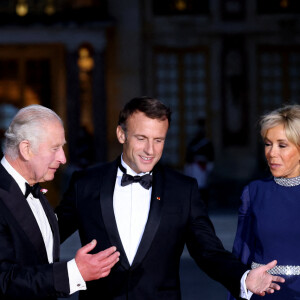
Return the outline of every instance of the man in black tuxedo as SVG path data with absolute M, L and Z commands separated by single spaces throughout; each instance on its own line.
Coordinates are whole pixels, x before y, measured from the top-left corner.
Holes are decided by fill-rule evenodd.
M 36 183 L 52 180 L 56 171 L 66 160 L 63 148 L 65 141 L 64 129 L 60 118 L 51 109 L 38 105 L 33 105 L 21 109 L 14 118 L 5 134 L 4 155 L 0 164 L 0 299 L 6 300 L 23 299 L 55 299 L 59 297 L 67 297 L 78 290 L 87 288 L 85 281 L 97 279 L 108 275 L 112 266 L 118 261 L 119 254 L 114 247 L 93 255 L 89 254 L 96 244 L 95 240 L 78 250 L 74 259 L 68 262 L 59 262 L 59 253 L 60 241 L 57 220 L 52 208 L 43 193 L 47 192 Z
M 210 276 L 221 283 L 238 298 L 241 285 L 247 295 L 247 289 L 258 294 L 271 293 L 280 288 L 275 281 L 284 282 L 282 278 L 269 275 L 266 271 L 276 265 L 276 261 L 247 273 L 247 267 L 241 263 L 230 253 L 224 250 L 222 244 L 215 234 L 214 229 L 209 219 L 203 202 L 199 196 L 196 180 L 166 168 L 159 164 L 170 122 L 170 110 L 158 100 L 147 97 L 133 98 L 120 113 L 116 136 L 123 147 L 123 154 L 116 161 L 91 168 L 74 174 L 65 197 L 57 209 L 60 231 L 62 240 L 78 229 L 83 244 L 95 236 L 100 242 L 93 250 L 98 251 L 115 244 L 120 252 L 120 260 L 113 268 L 108 277 L 88 283 L 87 291 L 80 291 L 80 299 L 127 300 L 177 300 L 181 299 L 179 276 L 180 258 L 185 244 L 198 265 Z

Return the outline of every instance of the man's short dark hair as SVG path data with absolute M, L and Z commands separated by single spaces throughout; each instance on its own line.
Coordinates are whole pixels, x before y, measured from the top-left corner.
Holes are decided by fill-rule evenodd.
M 157 99 L 146 96 L 137 97 L 130 100 L 124 107 L 119 114 L 118 126 L 119 124 L 126 133 L 126 123 L 128 118 L 135 112 L 139 111 L 145 114 L 149 118 L 162 120 L 162 121 L 167 119 L 170 127 L 171 117 L 171 112 L 170 108 L 165 105 Z

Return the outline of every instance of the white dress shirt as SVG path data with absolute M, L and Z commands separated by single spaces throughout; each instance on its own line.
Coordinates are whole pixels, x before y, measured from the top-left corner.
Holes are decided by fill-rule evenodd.
M 49 263 L 53 263 L 53 234 L 47 217 L 39 199 L 36 198 L 30 193 L 26 199 L 33 213 L 38 225 L 42 235 L 44 242 L 46 250 Z M 70 294 L 80 290 L 86 289 L 86 285 L 80 273 L 76 264 L 75 259 L 73 259 L 67 263 L 70 290 Z M 4 156 L 1 161 L 1 163 L 6 170 L 14 179 L 25 196 L 26 188 L 25 183 L 28 183 L 8 162 Z
M 152 187 L 148 190 L 144 188 L 138 183 L 133 183 L 123 187 L 121 185 L 121 180 L 123 173 L 120 169 L 118 169 L 113 198 L 113 206 L 118 230 L 126 255 L 131 266 L 140 243 L 148 218 L 151 197 Z M 139 175 L 141 176 L 147 173 L 142 173 L 138 174 L 131 169 L 121 158 L 121 162 L 127 171 L 127 174 L 134 176 Z

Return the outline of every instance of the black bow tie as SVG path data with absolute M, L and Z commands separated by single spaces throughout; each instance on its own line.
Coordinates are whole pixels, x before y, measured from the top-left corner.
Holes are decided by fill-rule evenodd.
M 151 187 L 152 183 L 152 175 L 148 174 L 141 176 L 135 175 L 137 176 L 132 176 L 128 174 L 123 174 L 121 181 L 121 186 L 125 186 L 136 182 L 139 182 L 143 188 L 148 189 Z
M 136 182 L 139 182 L 143 188 L 144 187 L 146 189 L 150 189 L 150 188 L 152 185 L 152 175 L 148 174 L 141 176 L 138 175 L 134 176 L 127 174 L 126 173 L 126 169 L 121 165 L 123 164 L 119 163 L 119 167 L 123 174 L 121 181 L 121 186 L 125 186 Z
M 25 196 L 26 199 L 30 193 L 34 196 L 34 197 L 39 199 L 40 195 L 40 190 L 41 188 L 39 184 L 37 183 L 32 186 L 31 186 L 27 183 L 25 183 L 26 187 Z

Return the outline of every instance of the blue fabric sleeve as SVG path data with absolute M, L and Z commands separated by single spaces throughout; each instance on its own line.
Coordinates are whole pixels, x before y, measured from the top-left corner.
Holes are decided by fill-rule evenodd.
M 239 210 L 238 215 L 238 225 L 233 247 L 233 254 L 238 258 L 245 264 L 250 265 L 251 262 L 249 260 L 250 256 L 251 244 L 251 204 L 250 197 L 249 186 L 246 186 L 243 191 L 241 198 Z M 236 300 L 229 292 L 228 300 Z

